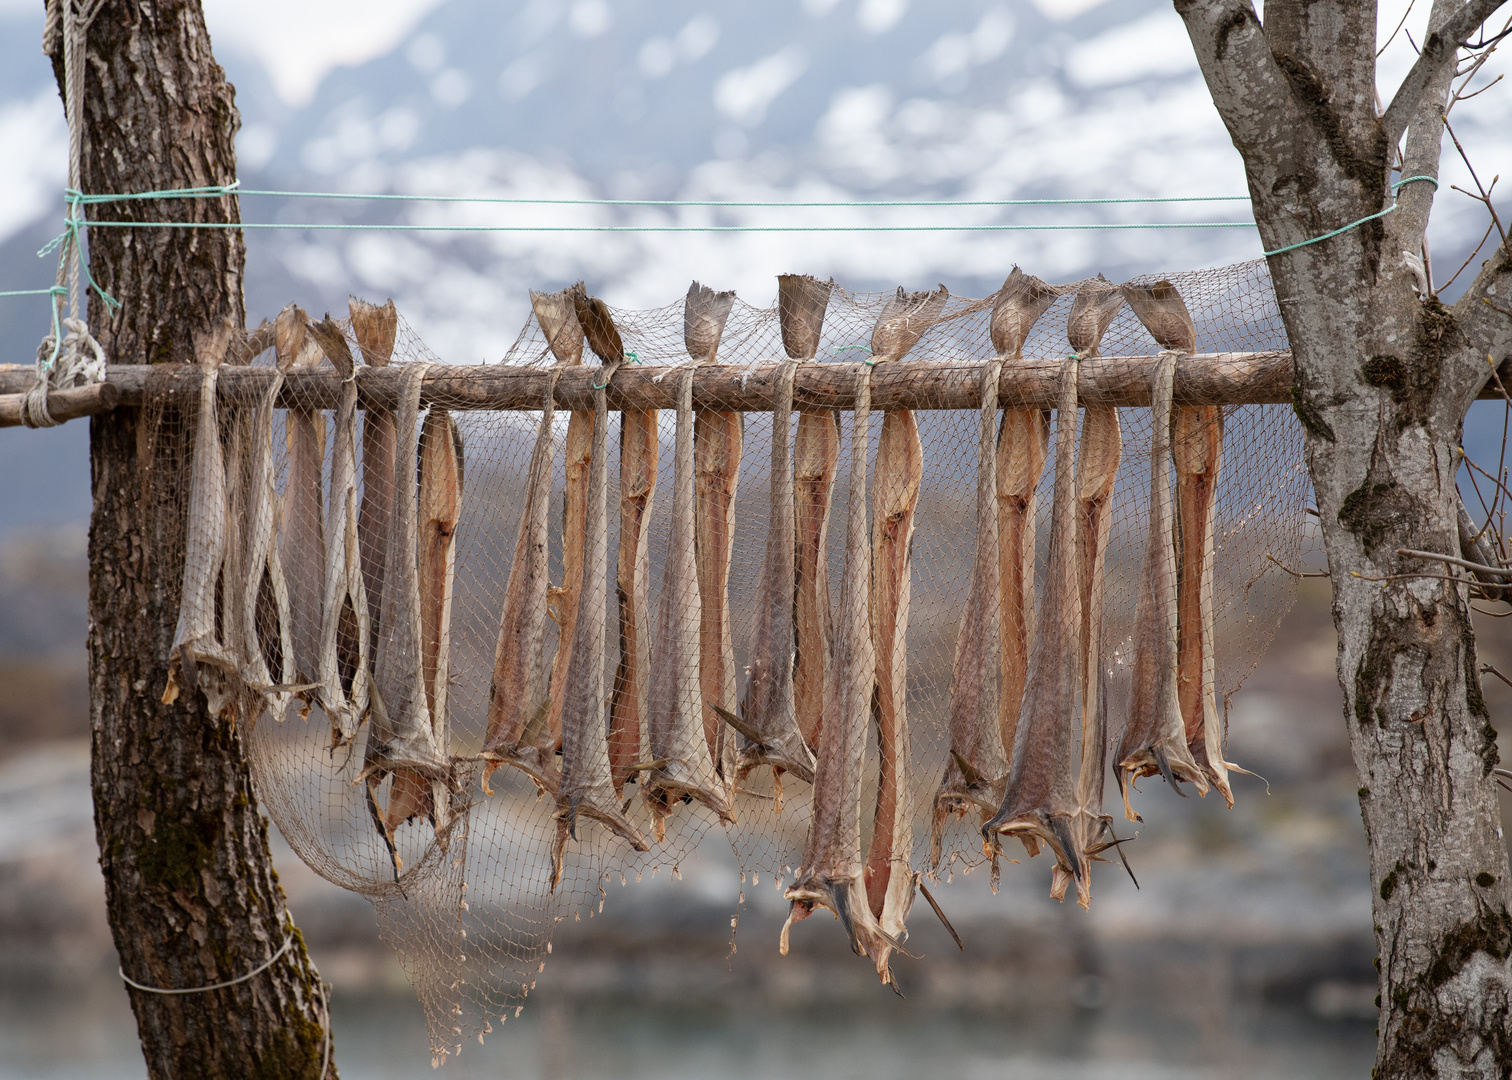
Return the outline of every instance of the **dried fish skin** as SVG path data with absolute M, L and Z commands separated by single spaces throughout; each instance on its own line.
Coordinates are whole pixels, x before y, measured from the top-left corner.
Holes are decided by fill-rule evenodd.
M 931 865 L 937 868 L 942 855 L 944 825 L 951 815 L 960 818 L 974 808 L 989 818 L 1001 801 L 1008 766 L 999 728 L 1001 613 L 999 519 L 997 483 L 997 387 L 1003 364 L 1000 359 L 985 366 L 982 373 L 981 427 L 978 451 L 977 546 L 967 604 L 961 620 L 952 667 L 949 720 L 950 759 L 934 799 L 931 839 Z
M 834 284 L 832 280 L 822 281 L 807 275 L 778 275 L 778 308 L 780 329 L 785 351 L 789 358 L 796 360 L 812 360 L 817 353 L 828 303 Z
M 650 524 L 659 457 L 657 410 L 627 410 L 622 413 L 620 455 L 620 529 L 617 572 L 620 659 L 611 696 L 609 744 L 611 771 L 617 793 L 623 795 L 624 784 L 636 774 L 631 766 L 642 760 L 643 726 L 647 713 L 650 674 L 649 555 Z
M 923 335 L 938 319 L 949 296 L 945 285 L 939 285 L 934 291 L 908 292 L 899 287 L 875 322 L 871 339 L 872 363 L 900 359 L 912 349 Z
M 254 412 L 250 452 L 251 470 L 248 488 L 244 600 L 241 608 L 243 651 L 243 679 L 249 688 L 262 693 L 269 714 L 280 723 L 285 718 L 292 695 L 276 687 L 294 684 L 293 651 L 290 635 L 290 604 L 277 543 L 280 501 L 277 493 L 273 451 L 273 419 L 284 373 L 276 369 Z
M 1177 585 L 1169 472 L 1171 457 L 1170 427 L 1176 353 L 1162 353 L 1152 376 L 1153 437 L 1149 541 L 1144 562 L 1135 625 L 1135 650 L 1130 710 L 1115 758 L 1117 773 L 1128 821 L 1142 820 L 1129 804 L 1129 790 L 1137 778 L 1160 773 L 1174 788 L 1180 779 L 1190 782 L 1204 795 L 1208 782 L 1189 752 L 1180 707 L 1177 677 Z
M 369 407 L 365 412 L 362 431 L 362 496 L 357 527 L 361 538 L 361 567 L 369 608 L 369 653 L 376 651 L 376 640 L 381 630 L 381 601 L 394 494 L 393 487 L 395 448 L 394 413 L 388 409 Z M 397 312 L 391 299 L 381 306 L 350 298 L 349 309 L 352 328 L 365 364 L 371 367 L 385 367 L 390 364 L 397 333 Z
M 623 362 L 625 355 L 622 339 L 607 305 L 600 299 L 587 294 L 584 283 L 580 281 L 568 290 L 572 301 L 574 314 L 590 348 L 604 365 L 616 365 Z M 564 325 L 554 333 L 547 333 L 553 343 L 562 332 L 572 333 L 569 328 Z
M 796 362 L 788 361 L 780 374 L 773 416 L 770 510 L 767 542 L 757 601 L 757 621 L 749 656 L 744 717 L 756 738 L 741 738 L 736 765 L 737 782 L 761 765 L 770 765 L 778 775 L 787 771 L 812 785 L 815 759 L 799 733 L 794 692 L 793 644 L 795 639 L 794 610 L 795 581 L 794 494 L 788 440 Z
M 581 364 L 584 334 L 577 318 L 573 289 L 569 288 L 555 293 L 530 292 L 532 308 L 551 352 L 560 366 L 576 366 Z
M 552 889 L 560 882 L 566 841 L 575 838 L 578 819 L 591 818 L 608 827 L 638 851 L 650 850 L 641 833 L 622 815 L 611 779 L 605 722 L 604 648 L 605 642 L 604 608 L 607 568 L 607 400 L 605 390 L 615 365 L 606 365 L 604 384 L 596 386 L 591 447 L 591 466 L 587 493 L 582 608 L 588 617 L 576 619 L 571 661 L 567 668 L 561 724 L 562 768 L 556 815 L 558 826 L 552 853 Z
M 1125 284 L 1119 290 L 1138 318 L 1163 350 L 1190 353 L 1196 351 L 1196 332 L 1194 322 L 1178 290 L 1169 280 L 1162 280 L 1147 288 Z
M 368 705 L 367 677 L 370 631 L 368 601 L 360 567 L 356 488 L 357 391 L 354 359 L 338 326 L 328 317 L 310 329 L 344 380 L 341 397 L 334 418 L 332 464 L 330 532 L 326 555 L 319 662 L 319 703 L 332 724 L 332 749 L 351 743 Z
M 843 924 L 854 951 L 872 959 L 883 982 L 895 986 L 888 959 L 898 943 L 881 928 L 867 900 L 860 841 L 861 769 L 870 718 L 875 661 L 868 619 L 868 589 L 871 572 L 866 507 L 866 482 L 870 403 L 870 372 L 864 365 L 858 373 L 851 445 L 851 486 L 848 500 L 845 568 L 831 700 L 837 705 L 832 722 L 825 724 L 820 737 L 810 828 L 803 861 L 792 885 L 784 893 L 791 907 L 781 935 L 780 952 L 787 955 L 791 925 L 808 917 L 818 907 L 828 908 Z
M 417 815 L 430 819 L 438 842 L 445 845 L 451 822 L 452 769 L 444 746 L 438 744 L 430 711 L 422 659 L 422 617 L 418 560 L 418 487 L 414 477 L 419 457 L 418 418 L 422 378 L 429 365 L 415 363 L 402 369 L 396 424 L 397 450 L 393 483 L 397 497 L 394 502 L 381 602 L 382 618 L 370 688 L 370 719 L 363 769 L 355 782 L 367 782 L 370 808 L 380 824 L 398 876 L 401 864 L 393 845 L 397 828 Z M 387 775 L 394 776 L 386 809 L 378 808 L 376 790 Z
M 492 794 L 487 781 L 498 765 L 507 764 L 520 769 L 533 779 L 541 791 L 555 795 L 559 785 L 552 746 L 540 744 L 550 706 L 545 672 L 544 645 L 548 598 L 548 514 L 553 453 L 554 377 L 544 396 L 541 419 L 527 477 L 526 501 L 518 531 L 501 617 L 490 690 L 486 732 L 481 756 L 485 762 L 482 782 L 484 794 Z M 534 739 L 527 736 L 530 720 L 538 715 L 542 720 Z
M 1084 358 L 1093 354 L 1124 301 L 1124 293 L 1117 287 L 1099 275 L 1095 282 L 1083 286 L 1074 298 L 1067 324 L 1067 337 L 1078 358 Z
M 648 738 L 651 760 L 665 763 L 646 771 L 641 781 L 641 796 L 652 813 L 657 842 L 665 839 L 665 822 L 680 799 L 696 798 L 728 824 L 734 820 L 728 793 L 717 775 L 702 721 L 705 711 L 701 656 L 703 605 L 695 549 L 695 465 L 692 396 L 693 368 L 680 372 L 671 531 L 656 622 L 655 653 L 649 688 Z
M 1032 856 L 1043 841 L 1055 854 L 1057 864 L 1079 879 L 1082 857 L 1070 827 L 1076 808 L 1072 771 L 1074 708 L 1080 669 L 1081 601 L 1077 578 L 1077 531 L 1073 461 L 1076 433 L 1078 360 L 1073 356 L 1063 361 L 1060 376 L 1055 436 L 1056 454 L 1051 538 L 1046 588 L 1037 628 L 1004 797 L 995 815 L 982 827 L 985 839 L 995 843 L 995 835 L 1018 836 Z
M 1016 265 L 995 295 L 988 333 L 999 358 L 1018 359 L 1022 357 L 1022 349 L 1035 322 L 1055 301 L 1061 292 L 1037 277 L 1024 274 Z
M 999 740 L 1006 755 L 1014 744 L 1027 675 L 1035 622 L 1034 568 L 1035 564 L 1034 526 L 1038 500 L 1037 489 L 1048 455 L 1050 427 L 1048 411 L 1036 409 L 1003 409 L 996 449 L 998 518 L 1001 657 L 1001 687 L 999 697 Z
M 460 429 L 450 411 L 433 405 L 426 413 L 418 444 L 418 480 L 419 498 L 418 551 L 421 628 L 421 662 L 427 702 L 438 747 L 450 746 L 448 696 L 451 615 L 457 528 L 460 519 L 464 485 L 464 448 Z
M 817 749 L 827 710 L 830 675 L 833 661 L 834 633 L 828 577 L 829 522 L 841 446 L 840 418 L 837 411 L 800 412 L 794 444 L 794 513 L 796 582 L 794 684 L 797 724 L 806 746 Z
M 718 292 L 694 280 L 685 298 L 684 315 L 684 334 L 685 348 L 694 361 L 704 363 L 715 363 L 719 344 L 735 298 L 734 291 Z
M 324 487 L 323 473 L 326 439 L 325 417 L 322 411 L 294 404 L 285 412 L 288 472 L 283 511 L 282 559 L 291 599 L 291 632 L 296 680 L 302 684 L 318 683 L 325 569 Z M 275 324 L 278 365 L 286 372 L 316 369 L 324 355 L 315 337 L 309 333 L 309 318 L 294 304 L 282 311 Z

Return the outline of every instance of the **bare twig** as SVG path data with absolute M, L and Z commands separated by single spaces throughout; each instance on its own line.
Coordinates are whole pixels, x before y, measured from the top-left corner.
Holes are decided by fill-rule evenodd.
M 1331 575 L 1328 571 L 1316 572 L 1304 572 L 1295 570 L 1283 564 L 1270 553 L 1266 553 L 1264 557 L 1284 572 L 1297 578 L 1315 578 L 1330 577 Z
M 1399 556 L 1437 561 L 1483 573 L 1504 577 L 1512 577 L 1512 570 L 1494 567 L 1452 556 L 1436 553 L 1406 548 L 1398 548 L 1396 552 Z
M 1386 41 L 1377 51 L 1376 56 L 1378 59 L 1392 43 L 1399 32 L 1401 32 L 1407 20 L 1415 6 L 1416 0 L 1410 0 L 1406 10 L 1396 27 Z
M 1402 82 L 1381 119 L 1388 145 L 1397 144 L 1428 86 L 1445 64 L 1453 63 L 1458 50 L 1502 4 L 1505 0 L 1471 0 L 1450 17 L 1440 28 L 1429 33 L 1416 61 Z
M 1444 120 L 1445 129 L 1449 134 L 1461 158 L 1464 162 L 1474 181 L 1479 195 L 1473 195 L 1455 185 L 1451 185 L 1456 189 L 1483 203 L 1490 214 L 1503 246 L 1507 246 L 1507 235 L 1491 201 L 1490 193 L 1499 177 L 1494 177 L 1489 188 L 1482 184 L 1462 145 L 1448 121 L 1446 113 Z
M 1492 674 L 1512 688 L 1512 679 L 1510 679 L 1493 665 L 1489 664 L 1482 664 L 1479 669 L 1482 674 Z

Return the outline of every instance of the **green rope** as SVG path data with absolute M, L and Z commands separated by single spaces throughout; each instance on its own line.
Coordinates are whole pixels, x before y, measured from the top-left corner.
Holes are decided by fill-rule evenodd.
M 66 258 L 70 244 L 82 251 L 82 230 L 90 224 L 78 214 L 79 207 L 84 204 L 85 196 L 80 192 L 73 189 L 65 189 L 65 198 L 68 208 L 64 231 L 43 246 L 37 253 L 40 259 L 56 250 L 60 251 L 60 259 Z M 86 284 L 86 292 L 92 288 L 100 297 L 110 312 L 119 309 L 120 303 L 102 289 L 90 271 L 88 260 L 80 259 L 80 265 Z
M 1263 252 L 1266 257 L 1277 255 L 1326 240 L 1351 230 L 1367 222 L 1381 218 L 1393 212 L 1399 207 L 1394 198 L 1393 203 L 1381 211 L 1368 215 L 1348 224 L 1316 237 L 1276 249 Z M 1436 191 L 1439 185 L 1436 178 L 1428 175 L 1416 175 L 1395 182 L 1390 186 L 1394 194 L 1404 185 L 1415 182 L 1424 181 L 1431 183 Z
M 36 295 L 57 295 L 61 293 L 66 293 L 66 289 L 60 286 L 55 286 L 50 288 L 40 289 L 0 291 L 0 297 L 14 297 Z
M 94 221 L 87 224 L 92 228 L 151 228 L 334 231 L 361 231 L 519 233 L 853 233 L 932 232 L 1081 231 L 1160 229 L 1254 228 L 1256 223 L 1249 221 L 1166 223 L 1099 223 L 1036 225 L 1012 224 L 984 225 L 821 226 L 548 226 L 351 223 L 184 222 L 179 221 Z

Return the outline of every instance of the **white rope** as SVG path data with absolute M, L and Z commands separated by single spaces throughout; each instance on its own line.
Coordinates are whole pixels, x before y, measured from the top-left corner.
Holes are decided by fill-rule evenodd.
M 123 969 L 118 967 L 118 974 L 128 985 L 140 991 L 164 995 L 181 995 L 208 992 L 226 988 L 248 981 L 272 967 L 293 944 L 294 937 L 290 934 L 279 949 L 264 963 L 252 971 L 235 979 L 205 986 L 179 989 L 158 988 L 138 983 L 125 974 Z

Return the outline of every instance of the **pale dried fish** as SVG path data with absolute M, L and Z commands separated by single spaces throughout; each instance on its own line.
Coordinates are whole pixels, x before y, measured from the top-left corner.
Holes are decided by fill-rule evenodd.
M 395 492 L 381 602 L 381 626 L 370 687 L 370 720 L 363 768 L 355 783 L 366 782 L 369 806 L 390 853 L 397 881 L 402 864 L 395 847 L 395 831 L 410 819 L 424 815 L 431 823 L 438 842 L 445 846 L 451 822 L 452 772 L 445 747 L 437 743 L 430 713 L 422 663 L 422 621 L 418 564 L 418 497 L 415 472 L 418 455 L 418 418 L 422 379 L 429 365 L 413 364 L 402 369 L 396 423 Z M 385 777 L 393 775 L 386 807 L 378 806 L 377 790 Z
M 1241 770 L 1223 759 L 1223 729 L 1216 707 L 1213 592 L 1214 545 L 1213 522 L 1222 450 L 1223 418 L 1220 406 L 1175 406 L 1172 437 L 1176 472 L 1176 506 L 1180 548 L 1178 566 L 1178 690 L 1189 752 L 1231 808 L 1234 799 L 1227 775 L 1229 769 Z M 1179 292 L 1171 282 L 1163 280 L 1148 288 L 1122 287 L 1131 307 L 1162 349 L 1188 354 L 1196 350 L 1196 327 Z
M 1060 374 L 1055 432 L 1056 458 L 1047 580 L 1035 635 L 1005 793 L 996 814 L 983 826 L 983 837 L 995 845 L 998 835 L 1018 836 L 1031 856 L 1037 854 L 1042 841 L 1055 853 L 1057 864 L 1080 881 L 1082 859 L 1070 826 L 1076 808 L 1072 777 L 1074 708 L 1079 674 L 1081 606 L 1077 577 L 1077 523 L 1073 459 L 1076 435 L 1078 362 L 1074 354 L 1063 361 Z
M 1004 407 L 997 440 L 997 476 L 1001 657 L 1001 682 L 998 719 L 1001 745 L 1005 756 L 1012 752 L 1027 673 L 1034 626 L 1034 530 L 1038 487 L 1048 455 L 1049 415 L 1047 410 Z M 1035 322 L 1057 298 L 1059 290 L 1015 267 L 995 298 L 989 331 L 997 355 L 1007 360 L 1021 360 L 1023 346 Z
M 376 651 L 376 642 L 381 630 L 381 602 L 394 495 L 393 486 L 395 450 L 394 414 L 392 410 L 371 406 L 365 410 L 362 433 L 362 495 L 358 523 L 362 574 L 368 601 L 369 655 Z M 352 329 L 366 366 L 387 367 L 391 360 L 397 334 L 397 312 L 391 299 L 381 306 L 350 298 L 349 307 Z
M 949 761 L 934 800 L 931 839 L 931 865 L 938 867 L 942 854 L 944 825 L 950 816 L 963 817 L 974 808 L 989 818 L 1001 801 L 1008 765 L 999 727 L 1001 612 L 999 522 L 995 436 L 997 424 L 997 388 L 1003 365 L 1000 359 L 983 367 L 981 415 L 978 456 L 977 545 L 969 594 L 960 625 L 952 667 L 949 714 Z
M 616 568 L 619 609 L 620 658 L 611 697 L 608 747 L 615 790 L 622 795 L 625 783 L 637 775 L 632 766 L 642 759 L 643 727 L 647 713 L 650 675 L 649 558 L 650 525 L 659 458 L 657 410 L 625 410 L 621 415 L 620 464 L 620 535 Z
M 552 852 L 552 889 L 560 882 L 567 838 L 576 839 L 576 822 L 584 816 L 601 822 L 640 852 L 649 848 L 639 831 L 623 816 L 610 774 L 605 723 L 604 649 L 605 639 L 604 608 L 607 568 L 607 385 L 622 359 L 623 350 L 604 303 L 587 295 L 580 283 L 573 290 L 577 318 L 587 332 L 589 344 L 604 362 L 603 383 L 596 383 L 587 492 L 579 607 L 588 617 L 575 619 L 570 661 L 566 670 L 561 717 L 562 772 L 556 810 L 558 826 Z
M 1181 794 L 1178 782 L 1185 779 L 1205 795 L 1208 782 L 1188 749 L 1178 690 L 1178 629 L 1177 586 L 1169 473 L 1171 462 L 1171 415 L 1176 353 L 1162 352 L 1152 376 L 1153 435 L 1151 457 L 1150 534 L 1143 567 L 1135 627 L 1133 677 L 1129 715 L 1114 759 L 1128 821 L 1142 820 L 1129 803 L 1129 790 L 1137 778 L 1159 773 Z
M 700 409 L 696 413 L 694 432 L 695 475 L 696 558 L 701 616 L 700 676 L 704 706 L 703 725 L 710 755 L 722 773 L 725 755 L 721 714 L 735 711 L 737 686 L 728 597 L 728 579 L 734 540 L 734 511 L 743 446 L 743 413 Z M 685 300 L 684 331 L 685 347 L 694 365 L 715 363 L 723 330 L 735 298 L 734 292 L 717 292 L 694 281 Z
M 861 774 L 872 704 L 876 665 L 868 622 L 868 586 L 871 572 L 866 509 L 866 480 L 870 405 L 870 369 L 862 366 L 856 377 L 844 576 L 831 701 L 836 705 L 820 736 L 810 827 L 802 864 L 784 895 L 791 907 L 781 935 L 780 952 L 787 955 L 791 925 L 808 917 L 818 906 L 830 909 L 843 924 L 854 951 L 872 959 L 882 981 L 897 988 L 888 960 L 899 943 L 882 929 L 868 904 L 860 840 Z
M 735 775 L 737 783 L 760 765 L 772 766 L 775 792 L 781 793 L 781 776 L 786 771 L 811 784 L 814 778 L 814 758 L 797 727 L 793 674 L 795 558 L 793 477 L 788 444 L 796 362 L 790 359 L 779 372 L 772 422 L 770 513 L 764 563 L 757 596 L 757 621 L 750 648 L 743 718 L 750 732 L 740 740 Z
M 503 606 L 489 698 L 487 726 L 481 756 L 486 762 L 481 782 L 485 793 L 492 794 L 487 779 L 500 764 L 514 765 L 532 778 L 541 791 L 555 795 L 558 786 L 553 747 L 540 744 L 550 703 L 547 693 L 544 647 L 548 581 L 548 520 L 553 452 L 554 393 L 557 373 L 553 372 L 543 398 L 541 419 L 527 477 L 525 500 Z M 540 716 L 534 738 L 529 737 L 530 721 Z
M 291 633 L 296 681 L 302 684 L 318 684 L 325 570 L 324 490 L 323 475 L 326 430 L 324 412 L 295 402 L 285 412 L 288 473 L 284 505 L 282 558 L 291 599 Z M 315 370 L 324 356 L 317 341 L 309 332 L 309 319 L 299 307 L 291 305 L 279 315 L 276 325 L 276 347 L 280 366 L 290 373 Z M 306 701 L 314 701 L 314 695 L 304 694 Z
M 332 464 L 330 533 L 327 547 L 319 665 L 319 701 L 332 726 L 332 749 L 351 743 L 368 705 L 368 645 L 370 634 L 368 601 L 360 567 L 356 488 L 357 390 L 354 359 L 338 326 L 328 317 L 309 329 L 343 378 L 340 401 L 334 418 Z
M 652 814 L 657 842 L 665 839 L 665 823 L 678 800 L 696 798 L 726 822 L 734 822 L 728 792 L 716 773 L 702 721 L 705 706 L 700 675 L 701 603 L 695 552 L 695 515 L 692 386 L 694 369 L 680 372 L 671 529 L 656 622 L 655 661 L 651 672 L 648 719 L 649 753 L 656 767 L 647 769 L 640 781 L 642 796 Z
M 457 529 L 464 489 L 464 449 L 460 429 L 449 411 L 432 404 L 421 429 L 418 450 L 418 476 L 419 498 L 418 549 L 422 673 L 437 746 L 443 748 L 450 745 L 448 695 L 451 615 Z
M 915 877 L 910 866 L 912 808 L 906 704 L 907 676 L 906 640 L 911 590 L 911 553 L 916 509 L 923 476 L 923 449 L 913 410 L 885 410 L 877 454 L 873 500 L 872 577 L 869 609 L 875 664 L 879 780 L 865 874 L 866 891 L 872 911 L 884 932 L 901 941 L 906 935 L 904 920 L 913 898 Z M 875 324 L 871 339 L 872 364 L 877 365 L 902 359 L 937 320 L 949 296 L 943 284 L 931 292 L 907 293 L 900 287 Z

